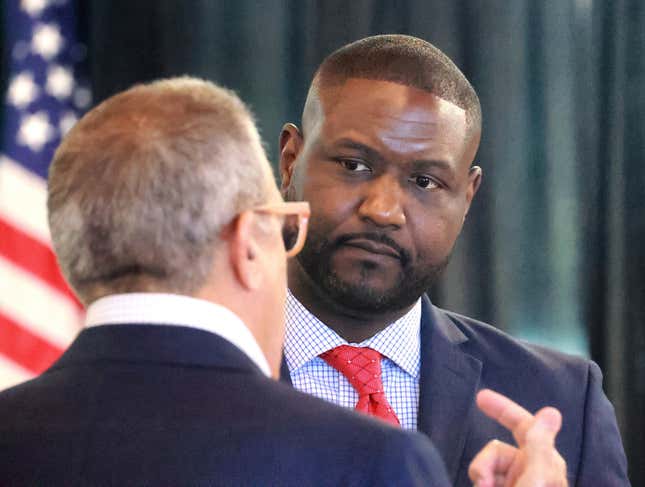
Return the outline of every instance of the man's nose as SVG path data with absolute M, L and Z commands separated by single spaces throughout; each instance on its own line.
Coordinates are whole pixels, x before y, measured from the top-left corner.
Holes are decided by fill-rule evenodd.
M 404 192 L 396 178 L 390 175 L 384 174 L 373 180 L 368 183 L 364 197 L 358 210 L 360 218 L 369 220 L 378 226 L 388 226 L 401 227 L 406 223 L 406 219 L 404 209 Z

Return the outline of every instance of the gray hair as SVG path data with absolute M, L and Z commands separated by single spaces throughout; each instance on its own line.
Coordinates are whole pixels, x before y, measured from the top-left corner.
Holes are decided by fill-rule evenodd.
M 200 288 L 211 273 L 220 232 L 238 213 L 267 200 L 273 179 L 251 112 L 233 92 L 206 81 L 185 77 L 139 85 L 110 98 L 84 116 L 67 135 L 56 152 L 49 173 L 48 211 L 53 245 L 63 273 L 82 301 L 88 303 L 107 294 L 138 291 L 158 291 L 188 294 Z

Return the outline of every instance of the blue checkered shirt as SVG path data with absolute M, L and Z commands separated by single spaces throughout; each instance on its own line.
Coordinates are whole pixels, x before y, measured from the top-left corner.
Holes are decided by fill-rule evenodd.
M 382 367 L 382 378 L 387 399 L 394 410 L 403 428 L 413 430 L 417 430 L 420 364 L 420 333 L 421 303 L 420 299 L 408 313 L 374 336 L 358 344 L 349 343 L 324 324 L 304 307 L 289 291 L 287 295 L 286 308 L 286 316 L 285 357 L 294 387 L 302 391 L 347 408 L 354 408 L 358 400 L 357 392 L 343 375 L 318 356 L 324 352 L 343 344 L 371 348 L 383 354 Z

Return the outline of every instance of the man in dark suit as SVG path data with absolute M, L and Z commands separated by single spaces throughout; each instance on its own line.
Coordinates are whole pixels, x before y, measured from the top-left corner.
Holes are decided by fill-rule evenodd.
M 435 307 L 424 293 L 445 267 L 482 178 L 481 168 L 472 165 L 480 141 L 481 111 L 476 93 L 458 68 L 440 51 L 427 42 L 408 36 L 387 35 L 367 38 L 340 48 L 325 59 L 315 74 L 303 111 L 302 129 L 286 123 L 280 137 L 282 193 L 290 201 L 309 200 L 312 213 L 309 237 L 303 250 L 289 265 L 286 341 L 282 376 L 297 388 L 343 406 L 370 411 L 362 405 L 362 394 L 335 357 L 347 350 L 373 349 L 381 366 L 385 396 L 382 401 L 391 411 L 387 420 L 426 433 L 436 445 L 456 486 L 469 485 L 468 466 L 478 451 L 493 437 L 513 441 L 508 433 L 476 409 L 475 396 L 480 388 L 493 387 L 532 412 L 550 403 L 561 411 L 565 420 L 556 446 L 566 461 L 571 485 L 629 485 L 625 458 L 613 409 L 602 390 L 600 370 L 593 362 L 522 343 L 488 325 Z
M 428 439 L 327 404 L 270 378 L 278 376 L 284 327 L 284 301 L 286 290 L 286 257 L 298 252 L 304 237 L 308 207 L 306 203 L 284 203 L 275 184 L 249 111 L 233 93 L 201 80 L 182 78 L 141 85 L 115 96 L 90 112 L 73 128 L 58 149 L 50 171 L 48 205 L 53 244 L 63 272 L 87 308 L 86 326 L 62 358 L 40 377 L 0 393 L 0 483 L 4 485 L 205 485 L 448 485 L 444 466 Z

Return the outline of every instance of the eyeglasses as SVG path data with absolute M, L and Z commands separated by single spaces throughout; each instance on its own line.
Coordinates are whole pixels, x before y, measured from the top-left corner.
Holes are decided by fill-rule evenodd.
M 287 257 L 293 257 L 301 250 L 304 244 L 306 237 L 308 221 L 310 214 L 310 207 L 308 202 L 281 202 L 277 203 L 269 204 L 259 206 L 252 209 L 254 211 L 278 215 L 283 217 L 282 224 L 282 235 Z

